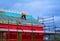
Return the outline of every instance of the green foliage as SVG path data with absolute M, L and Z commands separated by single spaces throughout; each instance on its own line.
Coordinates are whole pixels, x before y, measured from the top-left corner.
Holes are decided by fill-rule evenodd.
M 56 41 L 60 41 L 60 37 L 56 37 Z

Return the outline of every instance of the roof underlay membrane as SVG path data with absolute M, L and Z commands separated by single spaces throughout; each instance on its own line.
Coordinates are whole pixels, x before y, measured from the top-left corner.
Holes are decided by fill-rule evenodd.
M 25 20 L 20 18 L 18 18 L 22 15 L 17 13 L 12 12 L 0 11 L 0 21 L 3 20 L 4 21 L 8 21 L 8 20 L 14 23 L 15 23 L 19 22 L 17 23 L 21 22 L 21 24 L 40 24 L 40 22 L 32 17 L 33 16 L 29 15 L 26 16 L 27 20 Z

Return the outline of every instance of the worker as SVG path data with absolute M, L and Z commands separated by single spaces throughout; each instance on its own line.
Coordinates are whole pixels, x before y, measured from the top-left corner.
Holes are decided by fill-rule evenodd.
M 21 13 L 21 18 L 26 20 L 26 13 L 24 12 Z

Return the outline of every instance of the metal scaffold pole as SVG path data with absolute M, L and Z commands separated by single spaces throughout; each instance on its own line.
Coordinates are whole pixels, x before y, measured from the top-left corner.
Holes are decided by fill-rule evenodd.
M 18 32 L 19 28 L 21 31 L 21 26 L 20 28 L 18 27 L 19 25 L 17 20 L 17 41 L 22 41 L 22 32 Z
M 56 41 L 56 38 L 55 40 L 56 36 L 56 29 L 54 19 L 54 15 L 53 17 L 53 26 L 55 34 L 54 35 L 54 41 Z
M 16 28 L 17 32 L 17 41 L 18 41 L 18 21 L 16 21 L 17 23 L 17 30 Z
M 9 32 L 10 28 L 9 21 L 8 19 L 8 41 L 10 41 L 10 30 Z
M 51 39 L 51 33 L 46 33 L 45 28 L 47 27 L 49 32 L 51 32 L 51 27 L 55 29 L 54 31 L 54 35 L 53 33 L 54 37 L 54 41 L 55 41 L 55 34 L 56 34 L 55 30 L 56 30 L 54 20 L 54 16 L 46 18 L 38 18 L 39 21 L 39 19 L 43 21 L 40 21 L 43 23 L 40 23 L 44 25 L 44 35 L 48 35 L 48 40 L 46 41 L 50 41 Z M 51 26 L 51 24 L 52 24 L 52 25 Z
M 34 36 L 33 29 L 34 31 L 33 27 L 33 23 L 31 19 L 31 21 L 32 25 L 31 23 L 32 27 L 31 31 L 32 29 L 31 36 L 31 41 L 35 41 L 34 39 L 35 37 Z

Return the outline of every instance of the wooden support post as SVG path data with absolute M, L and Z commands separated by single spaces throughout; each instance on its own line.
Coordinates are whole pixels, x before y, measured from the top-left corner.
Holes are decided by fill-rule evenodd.
M 0 32 L 0 41 L 4 40 L 2 38 L 2 32 Z
M 31 33 L 31 41 L 35 41 L 34 37 L 34 33 Z
M 22 33 L 20 32 L 18 32 L 17 37 L 17 41 L 22 41 Z
M 6 41 L 6 32 L 3 32 L 3 41 Z
M 0 41 L 6 41 L 6 33 L 4 32 L 0 32 Z

